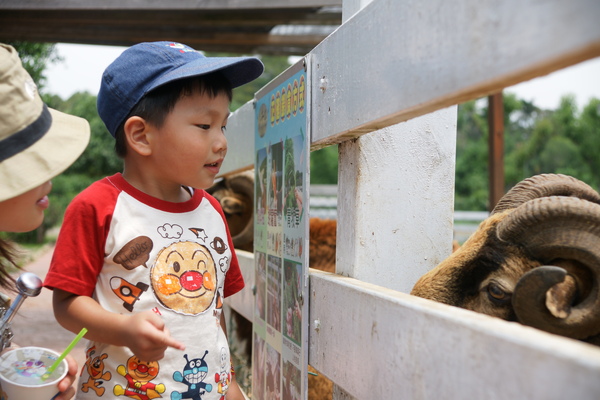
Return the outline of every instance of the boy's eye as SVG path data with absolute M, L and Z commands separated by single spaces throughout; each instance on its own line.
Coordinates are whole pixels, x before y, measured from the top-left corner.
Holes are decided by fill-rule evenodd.
M 227 128 L 226 126 L 222 126 L 221 129 L 223 132 L 226 132 Z
M 200 128 L 201 129 L 205 130 L 209 130 L 210 129 L 210 125 L 206 124 L 197 124 L 196 126 Z

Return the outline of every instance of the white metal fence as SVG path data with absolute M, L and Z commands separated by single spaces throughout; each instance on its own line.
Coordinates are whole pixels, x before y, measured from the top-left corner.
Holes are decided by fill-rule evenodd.
M 336 383 L 335 398 L 380 399 L 600 399 L 600 348 L 475 313 L 406 295 L 417 279 L 451 253 L 456 127 L 456 104 L 496 92 L 509 86 L 600 55 L 600 2 L 596 0 L 454 0 L 348 0 L 344 2 L 344 24 L 306 56 L 312 93 L 310 122 L 313 150 L 334 143 L 340 143 L 336 275 L 310 271 L 309 362 Z M 246 141 L 254 124 L 254 111 L 249 103 L 232 115 L 228 128 L 230 151 L 226 172 L 252 167 L 254 157 Z M 229 304 L 252 320 L 253 296 L 249 289 L 231 298 Z M 251 254 L 240 252 L 248 288 L 252 288 L 254 263 Z

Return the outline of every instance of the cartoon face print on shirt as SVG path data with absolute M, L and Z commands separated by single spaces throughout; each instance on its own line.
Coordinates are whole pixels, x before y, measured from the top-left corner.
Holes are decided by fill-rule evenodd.
M 89 375 L 87 382 L 82 380 L 81 390 L 86 394 L 90 389 L 94 391 L 98 397 L 101 397 L 107 389 L 102 386 L 104 382 L 109 381 L 112 376 L 110 372 L 105 370 L 104 359 L 108 358 L 108 354 L 104 353 L 96 356 L 96 347 L 94 346 L 89 348 L 86 353 L 87 357 L 85 362 L 84 369 Z
M 189 359 L 187 354 L 184 355 L 186 362 L 182 372 L 176 370 L 173 375 L 173 379 L 186 385 L 188 390 L 184 392 L 175 391 L 171 392 L 171 400 L 177 400 L 186 399 L 201 400 L 201 396 L 208 392 L 212 392 L 212 384 L 204 382 L 204 380 L 208 374 L 208 365 L 204 359 L 208 353 L 206 350 L 202 358 Z
M 127 366 L 121 364 L 117 368 L 117 372 L 127 380 L 127 385 L 124 387 L 120 385 L 115 385 L 112 392 L 117 396 L 124 396 L 139 400 L 146 400 L 163 397 L 160 394 L 166 391 L 165 385 L 161 383 L 157 384 L 151 381 L 158 376 L 159 370 L 159 364 L 155 361 L 146 362 L 133 355 L 127 361 Z
M 217 272 L 215 263 L 209 250 L 204 246 L 195 242 L 184 241 L 174 243 L 164 248 L 158 253 L 155 264 L 151 270 L 151 279 L 152 287 L 157 298 L 165 307 L 174 311 L 190 315 L 200 314 L 208 309 L 212 303 L 217 289 Z

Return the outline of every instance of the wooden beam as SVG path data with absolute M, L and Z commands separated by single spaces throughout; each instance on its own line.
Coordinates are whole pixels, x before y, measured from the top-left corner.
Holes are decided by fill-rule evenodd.
M 0 9 L 45 10 L 61 9 L 65 10 L 74 9 L 90 9 L 95 10 L 99 9 L 110 10 L 142 10 L 146 9 L 161 10 L 194 10 L 201 9 L 208 10 L 213 9 L 226 10 L 284 8 L 316 8 L 341 6 L 341 0 L 171 0 L 167 1 L 161 0 L 104 0 L 100 1 L 94 0 L 0 0 Z
M 5 41 L 16 40 L 117 45 L 127 46 L 144 41 L 169 40 L 179 41 L 203 50 L 242 53 L 304 55 L 311 50 L 340 24 L 341 12 L 320 12 L 320 8 L 244 9 L 222 9 L 200 8 L 187 10 L 169 9 L 161 10 L 121 8 L 109 9 L 70 8 L 62 9 L 21 9 L 8 7 L 0 2 L 0 39 Z M 273 34 L 274 27 L 283 26 L 299 27 L 286 30 L 283 34 Z

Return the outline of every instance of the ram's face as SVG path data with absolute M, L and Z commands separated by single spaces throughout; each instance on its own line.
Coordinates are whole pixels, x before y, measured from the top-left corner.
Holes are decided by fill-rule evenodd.
M 523 274 L 539 264 L 517 256 L 506 257 L 500 268 L 494 269 L 484 278 L 478 283 L 474 282 L 473 292 L 468 296 L 465 297 L 462 307 L 474 311 L 501 318 L 506 320 L 515 321 L 516 317 L 512 305 L 512 298 L 516 285 Z
M 514 186 L 500 201 L 491 214 L 465 244 L 416 283 L 411 294 L 505 319 L 512 320 L 556 334 L 592 342 L 600 342 L 600 194 L 583 182 L 565 175 L 543 174 L 526 179 Z
M 518 280 L 523 274 L 539 264 L 527 258 L 518 247 L 499 241 L 496 236 L 496 226 L 504 217 L 507 213 L 500 213 L 492 216 L 481 223 L 478 229 L 467 241 L 445 260 L 432 270 L 420 278 L 410 294 L 508 320 L 516 320 L 511 301 L 513 292 Z

